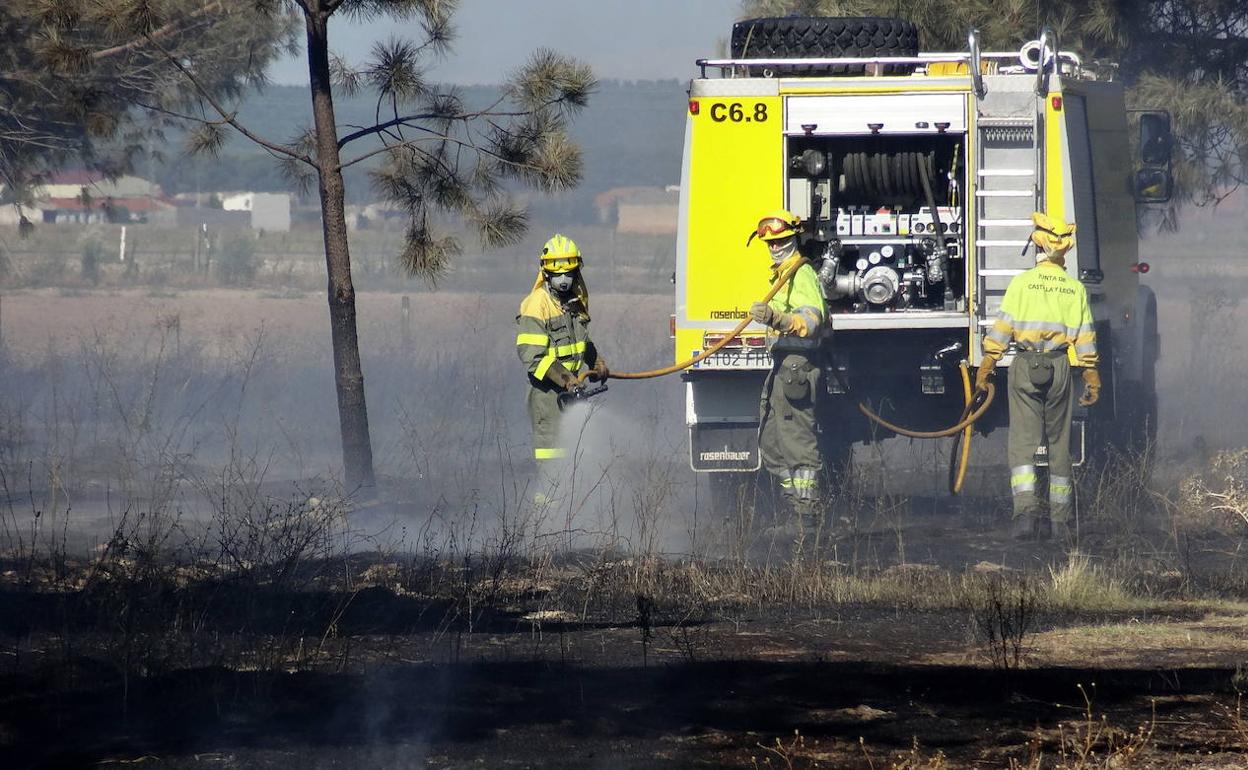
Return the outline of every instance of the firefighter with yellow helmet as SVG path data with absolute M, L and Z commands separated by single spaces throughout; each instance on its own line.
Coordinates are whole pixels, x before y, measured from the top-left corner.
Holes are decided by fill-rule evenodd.
M 1069 543 L 1073 490 L 1070 438 L 1073 404 L 1073 368 L 1082 369 L 1083 391 L 1077 403 L 1089 407 L 1097 402 L 1101 387 L 1095 329 L 1085 286 L 1065 271 L 1065 256 L 1074 243 L 1075 226 L 1038 212 L 1032 215 L 1034 230 L 1029 240 L 1036 250 L 1036 266 L 1011 279 L 997 317 L 983 342 L 984 356 L 976 376 L 977 390 L 983 390 L 1012 339 L 1017 345 L 1017 353 L 1008 373 L 1009 432 L 1007 448 L 1013 499 L 1013 519 L 1009 534 L 1016 539 L 1055 537 Z M 1047 445 L 1049 516 L 1043 516 L 1037 490 L 1036 449 Z
M 584 365 L 590 369 L 589 379 L 604 380 L 609 376 L 608 368 L 591 340 L 589 330 L 588 292 L 581 273 L 582 256 L 575 242 L 561 234 L 556 234 L 545 243 L 540 255 L 539 271 L 532 289 L 522 302 L 517 317 L 517 353 L 527 372 L 528 392 L 527 404 L 532 427 L 534 454 L 544 483 L 553 478 L 548 466 L 554 461 L 566 457 L 567 450 L 559 441 L 559 394 L 581 388 L 577 375 Z M 548 490 L 540 489 L 536 499 L 543 499 Z
M 769 303 L 753 303 L 750 313 L 753 320 L 766 326 L 773 365 L 764 382 L 760 406 L 759 446 L 762 463 L 778 480 L 782 494 L 799 518 L 798 545 L 805 530 L 815 525 L 822 510 L 819 485 L 823 459 L 818 443 L 815 406 L 822 384 L 821 371 L 814 361 L 826 315 L 826 306 L 816 273 L 808 263 L 800 267 L 789 281 Z M 801 220 L 789 211 L 780 209 L 762 216 L 746 244 L 757 237 L 767 245 L 771 259 L 771 281 L 773 285 L 803 258 L 797 247 L 797 235 Z

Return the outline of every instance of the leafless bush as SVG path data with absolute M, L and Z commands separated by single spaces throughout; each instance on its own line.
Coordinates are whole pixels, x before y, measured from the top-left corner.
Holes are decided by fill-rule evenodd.
M 1154 746 L 1155 715 L 1150 721 L 1129 732 L 1110 724 L 1106 715 L 1096 716 L 1091 699 L 1083 685 L 1078 687 L 1086 702 L 1082 719 L 1059 725 L 1060 743 L 1059 747 L 1060 767 L 1075 770 L 1125 770 L 1141 766 Z
M 1207 468 L 1182 480 L 1179 490 L 1178 513 L 1187 523 L 1220 531 L 1227 531 L 1239 534 L 1248 534 L 1248 448 L 1214 453 Z
M 994 668 L 1008 672 L 1020 666 L 1027 636 L 1036 621 L 1038 594 L 1033 584 L 1023 576 L 991 575 L 975 579 L 967 595 L 968 605 L 977 635 L 988 654 Z

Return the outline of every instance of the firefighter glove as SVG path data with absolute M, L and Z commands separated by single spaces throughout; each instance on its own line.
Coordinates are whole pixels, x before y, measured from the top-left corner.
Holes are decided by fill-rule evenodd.
M 1082 375 L 1084 387 L 1083 392 L 1078 402 L 1081 406 L 1088 407 L 1097 403 L 1102 386 L 1099 372 L 1093 368 L 1085 368 Z
M 589 378 L 595 381 L 605 381 L 610 375 L 609 369 L 602 358 L 598 357 L 589 374 Z
M 997 363 L 997 359 L 986 355 L 982 360 L 977 370 L 975 380 L 975 391 L 982 392 L 987 390 L 987 386 L 992 377 Z
M 577 378 L 570 372 L 560 362 L 556 362 L 551 365 L 546 374 L 546 378 L 566 391 L 573 391 L 582 386 Z
M 790 332 L 794 327 L 794 314 L 777 311 L 766 303 L 756 302 L 751 306 L 751 318 L 779 332 Z

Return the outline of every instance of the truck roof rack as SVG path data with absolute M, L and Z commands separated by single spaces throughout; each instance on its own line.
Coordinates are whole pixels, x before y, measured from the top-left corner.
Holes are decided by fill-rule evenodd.
M 969 63 L 973 58 L 970 53 L 963 52 L 933 53 L 923 53 L 913 56 L 884 57 L 788 58 L 713 59 L 697 59 L 696 64 L 700 69 L 702 78 L 707 77 L 707 68 L 718 68 L 722 76 L 733 77 L 739 68 L 749 68 L 854 65 L 859 66 L 901 64 L 921 67 L 935 63 Z M 996 62 L 1001 73 L 1005 75 L 1007 69 L 1019 74 L 1037 72 L 1035 65 L 1021 63 L 1020 52 L 1006 52 L 990 51 L 980 53 L 980 59 Z M 1057 55 L 1065 73 L 1078 75 L 1084 67 L 1081 58 L 1073 52 L 1062 51 Z M 880 68 L 867 67 L 867 77 L 878 73 Z M 1004 68 L 1001 64 L 1007 61 L 1012 62 Z
M 697 59 L 696 64 L 700 69 L 700 77 L 706 79 L 708 68 L 719 70 L 720 77 L 738 77 L 743 67 L 746 74 L 753 68 L 859 66 L 864 68 L 864 76 L 880 76 L 887 65 L 910 65 L 921 68 L 936 63 L 981 63 L 974 74 L 975 90 L 982 97 L 982 74 L 1023 74 L 1036 73 L 1040 79 L 1050 67 L 1039 64 L 1042 57 L 1046 64 L 1056 58 L 1060 73 L 1079 77 L 1085 72 L 1081 57 L 1074 52 L 1057 50 L 1056 35 L 1047 27 L 1042 31 L 1040 39 L 1027 43 L 1018 51 L 994 51 L 982 52 L 978 50 L 978 30 L 971 30 L 968 36 L 969 52 L 939 52 L 921 53 L 911 56 L 716 59 Z M 984 73 L 982 64 L 989 61 L 990 73 Z

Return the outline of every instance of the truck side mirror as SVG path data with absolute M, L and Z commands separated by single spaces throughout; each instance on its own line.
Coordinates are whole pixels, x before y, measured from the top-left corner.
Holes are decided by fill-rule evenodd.
M 1138 203 L 1163 203 L 1170 200 L 1174 184 L 1171 166 L 1174 142 L 1169 112 L 1151 110 L 1139 112 L 1138 129 L 1138 166 L 1131 188 L 1135 199 Z
M 1171 130 L 1169 113 L 1164 112 L 1145 112 L 1140 115 L 1139 128 L 1139 142 L 1140 160 L 1146 166 L 1163 166 L 1170 164 L 1173 145 L 1173 136 Z
M 1166 168 L 1143 168 L 1136 171 L 1133 188 L 1135 200 L 1142 203 L 1163 203 L 1169 201 L 1172 195 L 1173 179 L 1170 170 Z

